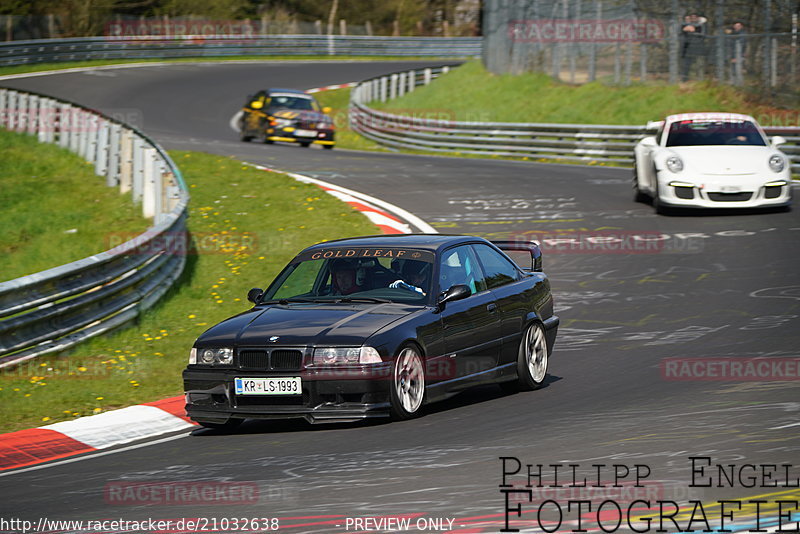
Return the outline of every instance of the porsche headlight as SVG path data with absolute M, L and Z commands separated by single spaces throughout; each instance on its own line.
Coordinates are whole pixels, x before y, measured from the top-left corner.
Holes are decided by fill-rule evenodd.
M 190 353 L 189 364 L 222 365 L 230 365 L 233 360 L 233 349 L 229 348 L 209 349 L 197 349 L 193 348 Z
M 683 169 L 683 162 L 677 155 L 673 155 L 668 157 L 665 161 L 666 165 L 670 172 L 675 173 L 680 173 Z
M 321 347 L 315 349 L 313 355 L 313 363 L 316 365 L 341 365 L 375 363 L 379 363 L 382 361 L 376 349 L 369 347 Z
M 768 162 L 770 169 L 774 172 L 779 173 L 783 171 L 785 167 L 785 162 L 783 157 L 777 154 L 775 154 L 770 157 Z

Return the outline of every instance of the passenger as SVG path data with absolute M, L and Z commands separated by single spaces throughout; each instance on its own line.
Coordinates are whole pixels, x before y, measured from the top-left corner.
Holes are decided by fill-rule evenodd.
M 428 284 L 428 274 L 430 270 L 430 264 L 426 262 L 413 260 L 408 260 L 403 264 L 402 271 L 402 278 L 391 283 L 389 287 L 397 289 L 398 288 L 416 292 L 424 296 L 427 295 L 426 291 Z

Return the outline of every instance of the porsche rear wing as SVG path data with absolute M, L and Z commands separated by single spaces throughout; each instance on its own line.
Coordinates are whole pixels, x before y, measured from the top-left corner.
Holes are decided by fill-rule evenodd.
M 524 265 L 529 261 L 519 261 L 521 254 L 509 255 L 524 271 L 542 272 L 542 255 L 540 245 L 537 241 L 520 241 L 500 240 L 490 242 L 508 254 L 509 252 L 528 253 L 530 260 L 529 266 Z

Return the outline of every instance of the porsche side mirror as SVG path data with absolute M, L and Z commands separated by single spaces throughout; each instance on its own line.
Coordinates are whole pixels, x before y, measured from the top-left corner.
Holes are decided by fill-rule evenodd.
M 771 140 L 772 145 L 776 147 L 780 145 L 788 143 L 787 142 L 787 141 L 784 137 L 780 136 L 773 136 Z
M 458 284 L 450 287 L 449 289 L 442 293 L 437 302 L 440 308 L 448 302 L 465 299 L 471 295 L 471 289 L 466 285 Z
M 250 107 L 253 109 L 260 109 L 263 107 L 263 103 L 259 101 L 254 101 L 250 103 Z
M 258 300 L 262 297 L 264 291 L 260 288 L 253 288 L 248 291 L 247 296 L 247 300 L 257 305 Z
M 322 108 L 322 112 L 326 114 L 331 112 L 332 110 L 332 108 L 328 106 L 326 106 Z

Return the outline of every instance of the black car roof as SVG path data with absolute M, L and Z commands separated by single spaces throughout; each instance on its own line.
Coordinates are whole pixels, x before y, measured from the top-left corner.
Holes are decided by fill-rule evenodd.
M 467 235 L 437 234 L 391 234 L 389 235 L 376 235 L 348 238 L 329 241 L 310 246 L 305 251 L 324 249 L 335 247 L 394 247 L 413 248 L 435 252 L 455 244 L 469 242 L 487 242 L 483 238 Z

